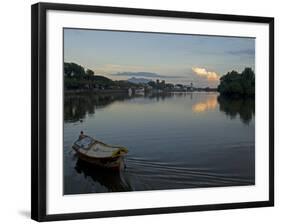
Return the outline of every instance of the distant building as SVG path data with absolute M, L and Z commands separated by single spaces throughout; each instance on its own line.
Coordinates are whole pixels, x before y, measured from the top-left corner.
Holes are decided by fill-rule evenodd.
M 152 90 L 154 88 L 152 86 L 148 85 L 146 85 L 146 89 L 148 90 Z
M 194 90 L 192 81 L 190 84 L 190 91 L 193 91 Z
M 128 95 L 131 96 L 132 94 L 132 88 L 129 88 L 128 91 Z
M 135 90 L 135 94 L 142 95 L 144 95 L 145 89 L 143 88 L 139 88 Z
M 176 86 L 174 87 L 181 89 L 183 88 L 183 85 L 181 84 L 176 84 Z

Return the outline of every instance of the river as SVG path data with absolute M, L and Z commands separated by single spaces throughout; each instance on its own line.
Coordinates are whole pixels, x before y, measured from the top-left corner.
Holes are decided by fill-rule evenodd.
M 165 93 L 131 96 L 124 94 L 98 95 L 92 94 L 65 94 L 64 101 L 64 146 L 63 150 L 64 180 L 64 194 L 135 191 L 193 188 L 231 186 L 255 185 L 255 105 L 253 99 L 232 99 L 220 97 L 218 93 L 204 92 L 186 93 Z M 78 159 L 71 147 L 73 143 L 77 138 L 81 130 L 86 134 L 106 143 L 125 146 L 130 150 L 125 159 L 126 167 L 124 171 L 114 172 L 93 167 Z

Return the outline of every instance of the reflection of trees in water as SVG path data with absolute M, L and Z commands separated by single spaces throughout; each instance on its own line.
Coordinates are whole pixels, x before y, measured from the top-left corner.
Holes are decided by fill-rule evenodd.
M 184 92 L 162 92 L 158 93 L 152 92 L 141 96 L 136 95 L 130 96 L 126 93 L 97 94 L 93 93 L 73 94 L 65 94 L 64 99 L 64 120 L 68 122 L 75 122 L 85 118 L 86 114 L 94 114 L 96 109 L 105 107 L 117 101 L 124 101 L 133 98 L 143 98 L 161 100 L 165 100 L 166 98 L 179 97 L 189 97 L 192 101 L 192 93 Z M 242 122 L 246 124 L 249 124 L 253 117 L 255 112 L 255 103 L 254 98 L 247 97 L 243 98 L 234 98 L 222 96 L 217 97 L 210 97 L 207 101 L 197 103 L 196 105 L 193 105 L 192 110 L 195 112 L 200 112 L 216 108 L 218 101 L 220 110 L 232 118 L 235 118 L 238 114 Z
M 246 124 L 249 124 L 253 117 L 255 113 L 255 102 L 254 98 L 249 97 L 243 98 L 234 98 L 222 96 L 218 96 L 218 100 L 220 107 L 220 111 L 224 112 L 227 115 L 232 119 L 239 115 L 242 122 Z
M 151 99 L 156 98 L 158 102 L 158 100 L 165 100 L 165 98 L 173 97 L 175 95 L 172 93 L 167 93 L 164 92 L 160 93 L 150 93 L 143 96 L 138 95 L 134 95 L 130 97 L 127 93 L 122 93 L 100 94 L 91 93 L 69 94 L 65 94 L 64 99 L 64 120 L 68 122 L 75 122 L 85 118 L 86 114 L 94 114 L 96 109 L 105 107 L 111 104 L 116 101 L 124 101 L 133 98 L 143 97 Z M 177 95 L 181 95 L 178 92 Z
M 122 101 L 130 97 L 126 94 L 102 94 L 100 95 L 92 93 L 88 93 L 86 94 L 65 94 L 64 99 L 64 120 L 67 121 L 74 122 L 79 120 L 85 118 L 86 114 L 94 114 L 96 109 L 104 107 L 110 104 L 115 101 Z
M 149 92 L 151 93 L 146 93 L 144 97 L 147 98 L 152 99 L 156 99 L 157 101 L 161 100 L 165 100 L 166 98 L 170 98 L 174 96 L 174 94 L 170 92 L 158 92 L 160 93 L 154 92 Z
M 98 183 L 103 187 L 104 187 L 110 192 L 133 191 L 130 185 L 125 179 L 123 173 L 125 171 L 114 171 L 100 168 L 92 165 L 79 159 L 78 158 L 75 168 L 76 172 L 80 174 L 83 174 L 85 178 L 90 177 L 93 181 Z M 103 191 L 104 193 L 104 189 L 100 189 L 102 193 Z

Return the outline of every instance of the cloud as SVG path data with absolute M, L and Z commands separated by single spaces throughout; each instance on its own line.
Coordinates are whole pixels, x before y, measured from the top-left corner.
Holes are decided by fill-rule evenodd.
M 120 72 L 127 71 L 138 71 L 146 69 L 144 68 L 146 67 L 135 65 L 130 65 L 112 64 L 106 64 L 99 66 L 95 66 L 95 72 L 100 74 L 107 75 L 108 75 Z
M 152 78 L 162 77 L 162 76 L 156 73 L 146 72 L 119 72 L 111 75 L 118 76 L 129 76 L 144 77 L 154 77 Z
M 219 80 L 219 76 L 216 72 L 210 71 L 206 70 L 208 69 L 197 67 L 192 67 L 192 71 L 197 75 L 201 77 L 203 77 L 207 79 L 209 81 L 217 81 Z
M 230 51 L 226 51 L 227 54 L 238 56 L 243 55 L 254 56 L 255 54 L 255 50 L 253 49 L 246 49 L 244 50 L 238 50 Z
M 111 75 L 116 76 L 122 76 L 133 77 L 137 77 L 154 78 L 182 78 L 182 76 L 166 76 L 155 73 L 149 72 L 119 72 Z

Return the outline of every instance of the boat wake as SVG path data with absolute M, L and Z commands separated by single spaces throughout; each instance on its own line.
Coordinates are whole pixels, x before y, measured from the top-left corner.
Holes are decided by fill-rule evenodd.
M 156 190 L 175 189 L 213 187 L 233 186 L 237 186 L 254 185 L 255 183 L 254 179 L 249 181 L 249 177 L 242 177 L 230 172 L 219 173 L 217 170 L 212 170 L 208 168 L 198 167 L 192 167 L 185 164 L 174 164 L 162 162 L 154 161 L 150 161 L 139 158 L 132 158 L 128 157 L 126 161 L 127 166 L 126 171 L 127 180 L 128 178 L 130 180 L 130 184 L 134 190 L 151 190 L 158 189 Z

